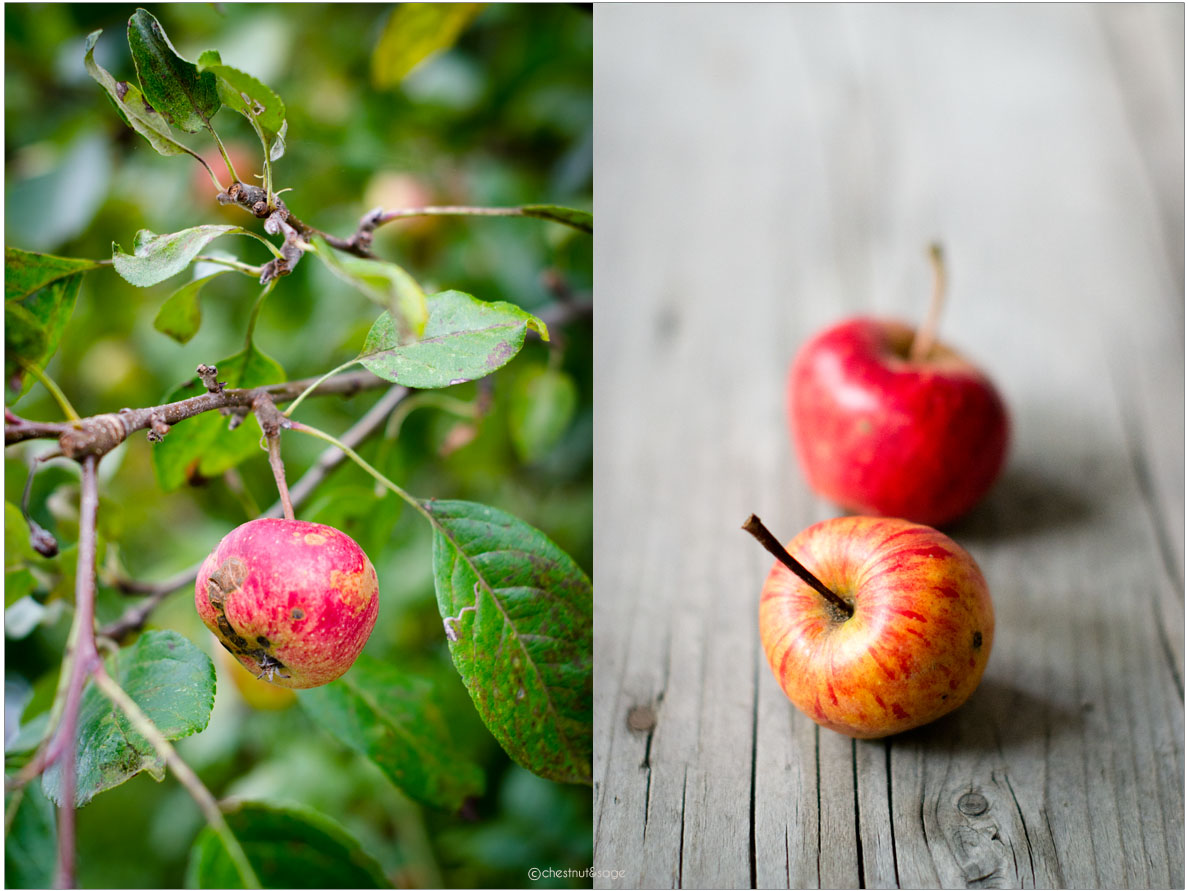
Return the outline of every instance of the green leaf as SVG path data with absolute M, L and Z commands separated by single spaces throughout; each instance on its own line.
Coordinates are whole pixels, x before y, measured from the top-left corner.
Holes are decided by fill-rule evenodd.
M 359 658 L 344 678 L 322 687 L 299 692 L 299 702 L 317 724 L 350 748 L 374 761 L 394 784 L 414 800 L 435 807 L 457 810 L 468 796 L 482 794 L 485 778 L 479 766 L 466 758 L 452 736 L 448 717 L 439 704 L 442 698 L 432 682 L 365 655 Z
M 554 205 L 526 205 L 520 208 L 525 216 L 544 219 L 570 226 L 588 234 L 593 234 L 593 216 L 590 212 Z
M 485 724 L 514 761 L 546 779 L 590 784 L 592 751 L 592 583 L 572 559 L 540 531 L 509 514 L 490 507 L 469 502 L 431 500 L 424 503 L 434 522 L 433 556 L 436 593 L 453 660 Z
M 47 335 L 43 324 L 27 309 L 18 302 L 7 302 L 5 308 L 5 357 L 5 385 L 6 405 L 21 397 L 29 383 L 24 377 L 24 371 L 19 360 L 23 359 L 35 363 L 37 358 L 45 353 L 47 346 Z
M 81 286 L 83 273 L 74 273 L 63 278 L 59 278 L 27 296 L 6 302 L 5 358 L 6 362 L 6 394 L 13 401 L 28 392 L 34 381 L 31 375 L 26 378 L 16 359 L 21 358 L 43 370 L 55 354 L 65 327 L 73 311 Z M 18 393 L 12 389 L 12 385 L 18 379 L 22 382 Z
M 422 288 L 404 269 L 393 263 L 350 256 L 340 256 L 321 239 L 316 239 L 317 254 L 337 277 L 353 286 L 397 320 L 396 329 L 401 343 L 420 338 L 425 330 L 428 317 L 427 299 Z
M 214 701 L 215 671 L 210 658 L 186 638 L 174 631 L 146 631 L 132 647 L 119 650 L 110 669 L 114 679 L 132 698 L 167 739 L 174 740 L 197 733 L 206 727 Z M 84 692 L 79 717 L 79 732 L 76 759 L 76 806 L 81 807 L 99 793 L 117 786 L 145 769 L 158 781 L 164 777 L 164 762 L 149 743 L 133 730 L 129 721 L 93 684 Z M 43 774 L 43 788 L 50 800 L 61 805 L 62 782 L 60 766 L 56 763 Z
M 5 864 L 4 883 L 7 888 L 48 888 L 53 886 L 55 867 L 57 860 L 57 823 L 54 809 L 37 782 L 27 784 L 23 790 L 5 795 L 6 811 L 13 795 L 22 795 L 11 827 L 6 834 L 4 848 Z
M 485 4 L 475 3 L 400 3 L 389 17 L 372 56 L 372 82 L 378 89 L 396 85 L 426 57 L 450 47 Z
M 29 528 L 19 507 L 6 499 L 5 503 L 4 554 L 4 564 L 6 569 L 21 566 L 28 560 L 34 558 L 36 554 L 31 542 Z
M 30 570 L 23 568 L 6 568 L 4 580 L 4 604 L 6 609 L 24 597 L 31 595 L 37 587 L 37 581 Z
M 197 332 L 201 323 L 201 312 L 200 293 L 203 287 L 213 279 L 232 270 L 224 269 L 190 282 L 173 293 L 160 308 L 153 322 L 154 328 L 182 344 L 187 343 Z
M 89 75 L 104 88 L 124 122 L 146 139 L 160 155 L 169 156 L 185 153 L 195 155 L 192 150 L 176 141 L 166 119 L 148 103 L 139 87 L 128 82 L 118 81 L 108 72 L 95 62 L 93 56 L 95 46 L 101 31 L 97 30 L 86 37 L 84 64 Z
M 150 104 L 172 125 L 186 132 L 193 133 L 204 129 L 221 106 L 214 74 L 200 73 L 195 64 L 184 59 L 177 53 L 157 19 L 144 9 L 137 9 L 129 20 L 127 34 L 129 46 L 142 88 Z
M 572 421 L 578 402 L 578 386 L 570 374 L 542 365 L 536 365 L 523 369 L 512 384 L 508 409 L 508 419 L 512 442 L 521 461 L 531 463 L 543 457 L 557 443 Z
M 197 62 L 197 70 L 215 75 L 219 97 L 223 105 L 236 111 L 258 126 L 264 135 L 270 162 L 277 160 L 284 154 L 287 124 L 285 107 L 281 99 L 267 86 L 251 75 L 231 66 L 223 64 L 218 51 L 208 50 L 201 54 Z
M 528 329 L 536 330 L 544 340 L 548 339 L 547 329 L 540 319 L 508 302 L 485 302 L 459 291 L 447 291 L 427 297 L 429 315 L 422 339 L 404 344 L 390 315 L 386 313 L 376 320 L 366 339 L 359 361 L 367 368 L 384 379 L 415 388 L 441 388 L 483 377 L 506 364 L 521 349 Z
M 225 812 L 226 822 L 241 846 L 264 888 L 369 888 L 390 887 L 381 868 L 354 837 L 332 820 L 309 808 L 260 802 L 238 802 Z M 207 826 L 199 834 L 191 851 L 185 878 L 186 888 L 243 888 L 242 881 L 221 839 Z
M 5 247 L 5 297 L 6 301 L 25 297 L 60 279 L 101 266 L 100 262 L 86 259 L 61 257 Z
M 215 239 L 225 234 L 255 235 L 239 226 L 206 224 L 168 234 L 158 235 L 146 229 L 137 232 L 134 242 L 134 255 L 125 254 L 118 245 L 113 245 L 113 260 L 116 271 L 131 284 L 141 287 L 154 285 L 183 271 L 203 249 L 207 245 Z
M 216 412 L 207 412 L 176 424 L 160 443 L 153 445 L 152 462 L 159 483 L 164 490 L 173 491 L 195 477 L 211 478 L 261 452 L 259 444 L 261 430 L 253 414 L 233 430 L 229 430 L 229 419 Z M 253 345 L 243 351 L 217 363 L 218 379 L 225 382 L 229 388 L 248 388 L 285 381 L 284 368 Z M 201 381 L 196 378 L 169 392 L 161 401 L 168 403 L 200 395 L 206 391 Z

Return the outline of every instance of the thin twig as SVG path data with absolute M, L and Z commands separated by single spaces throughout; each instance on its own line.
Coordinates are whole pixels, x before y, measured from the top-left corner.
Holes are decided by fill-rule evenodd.
M 239 261 L 211 255 L 206 255 L 200 254 L 194 260 L 222 266 L 240 272 L 253 278 L 258 279 L 263 271 L 264 265 L 254 266 Z
M 377 430 L 400 404 L 409 397 L 410 391 L 402 386 L 393 386 L 366 414 L 342 435 L 341 441 L 353 448 Z M 330 446 L 322 452 L 318 459 L 302 477 L 291 488 L 290 493 L 294 506 L 300 506 L 330 472 L 346 460 L 346 454 L 335 446 Z M 279 501 L 264 512 L 263 516 L 278 516 L 281 508 Z
M 107 583 L 121 591 L 128 594 L 155 596 L 169 593 L 180 588 L 193 581 L 201 563 L 161 580 L 153 582 L 148 582 L 124 578 L 111 579 Z M 112 626 L 106 626 L 102 632 L 106 636 L 113 636 L 108 629 Z
M 471 216 L 527 216 L 522 207 L 484 207 L 462 206 L 428 206 L 424 207 L 396 209 L 382 212 L 377 221 L 378 226 L 399 219 L 420 216 L 466 215 Z
M 195 801 L 211 828 L 221 840 L 246 888 L 260 888 L 261 884 L 237 839 L 228 826 L 216 800 L 185 761 L 181 759 L 176 750 L 127 692 L 112 679 L 100 661 L 92 670 L 92 676 L 97 686 L 128 718 L 133 730 L 148 741 L 172 770 L 176 778 Z
M 201 565 L 198 563 L 161 582 L 155 583 L 144 583 L 131 580 L 120 580 L 116 585 L 126 590 L 133 587 L 152 590 L 148 598 L 129 608 L 117 619 L 102 628 L 99 633 L 103 636 L 118 642 L 131 633 L 142 628 L 153 611 L 173 592 L 193 584 Z
M 55 887 L 64 888 L 74 887 L 75 814 L 75 763 L 79 710 L 86 679 L 100 661 L 95 645 L 94 618 L 98 499 L 97 474 L 98 457 L 90 454 L 81 460 L 82 467 L 75 603 L 75 615 L 67 654 L 63 661 L 63 671 L 69 671 L 70 678 L 61 724 L 58 730 L 61 748 L 59 759 L 61 780 L 58 831 L 58 857 Z
M 41 555 L 48 558 L 56 556 L 59 551 L 58 543 L 54 536 L 38 524 L 29 514 L 29 505 L 33 482 L 39 464 L 48 457 L 32 458 L 29 465 L 29 469 L 20 505 L 20 511 L 28 528 L 31 546 Z
M 79 420 L 78 414 L 64 393 L 52 379 L 36 364 L 18 356 L 17 361 L 21 366 L 45 387 L 68 420 Z

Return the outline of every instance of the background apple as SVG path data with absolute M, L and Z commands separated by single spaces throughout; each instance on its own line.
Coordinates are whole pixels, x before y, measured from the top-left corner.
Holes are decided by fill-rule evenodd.
M 1003 467 L 1008 441 L 1008 416 L 1003 402 L 990 380 L 969 361 L 932 337 L 943 294 L 943 274 L 938 247 L 932 248 L 937 280 L 929 319 L 918 333 L 900 322 L 855 317 L 814 336 L 800 351 L 792 364 L 788 384 L 788 409 L 793 439 L 802 467 L 813 491 L 854 513 L 901 517 L 934 526 L 946 524 L 968 511 L 988 490 Z
M 965 703 L 979 683 L 989 657 L 994 635 L 993 607 L 984 577 L 970 554 L 936 529 L 899 519 L 863 517 L 833 518 L 805 529 L 784 548 L 753 514 L 744 527 L 778 558 L 763 587 L 760 602 L 759 627 L 763 648 L 778 682 L 791 702 L 818 724 L 855 738 L 876 738 L 904 731 L 932 721 Z

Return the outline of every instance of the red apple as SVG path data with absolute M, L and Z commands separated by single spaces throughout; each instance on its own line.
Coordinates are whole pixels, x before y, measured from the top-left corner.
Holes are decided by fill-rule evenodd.
M 934 526 L 946 524 L 967 512 L 990 488 L 1003 466 L 1008 442 L 1008 418 L 1004 403 L 988 377 L 953 349 L 932 339 L 944 287 L 938 247 L 932 251 L 937 280 L 930 317 L 919 333 L 901 322 L 866 318 L 849 319 L 817 335 L 802 347 L 792 364 L 788 384 L 788 408 L 793 440 L 808 482 L 814 491 L 850 512 L 900 517 Z
M 762 644 L 775 677 L 793 704 L 820 725 L 852 737 L 875 738 L 901 732 L 935 720 L 964 703 L 978 685 L 989 658 L 994 632 L 993 608 L 986 582 L 972 556 L 936 529 L 899 519 L 848 516 L 827 520 L 802 531 L 784 549 L 753 515 L 744 527 L 779 558 L 763 586 L 758 620 Z
M 307 688 L 326 684 L 344 674 L 358 657 L 374 626 L 378 610 L 378 585 L 375 570 L 362 549 L 346 534 L 326 525 L 295 520 L 264 518 L 246 523 L 229 532 L 201 565 L 195 584 L 195 603 L 200 618 L 234 657 L 256 677 L 289 688 Z

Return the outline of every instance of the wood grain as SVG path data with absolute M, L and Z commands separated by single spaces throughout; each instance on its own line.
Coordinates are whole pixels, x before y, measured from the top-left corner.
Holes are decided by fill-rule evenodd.
M 1183 7 L 1173 4 L 608 4 L 595 7 L 598 321 L 596 332 L 595 864 L 597 888 L 898 887 L 1184 887 L 1184 508 Z M 1003 477 L 981 505 L 947 531 L 976 557 L 992 587 L 997 617 L 995 649 L 982 685 L 965 707 L 932 725 L 886 740 L 854 741 L 817 727 L 784 699 L 757 645 L 757 595 L 772 560 L 737 527 L 754 510 L 784 540 L 836 510 L 813 496 L 798 472 L 785 425 L 785 372 L 798 345 L 823 326 L 856 312 L 920 319 L 930 290 L 926 244 L 944 242 L 952 280 L 940 334 L 994 377 L 1012 413 L 1012 448 Z

